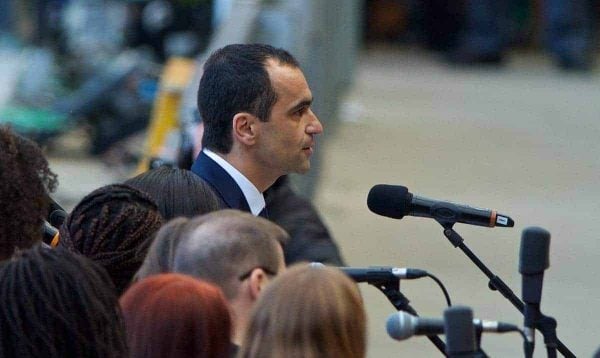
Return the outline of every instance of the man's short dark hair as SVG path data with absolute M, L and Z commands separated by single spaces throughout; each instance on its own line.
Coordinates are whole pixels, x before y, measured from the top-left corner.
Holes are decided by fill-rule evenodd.
M 267 60 L 273 59 L 284 65 L 299 67 L 297 60 L 285 50 L 262 44 L 232 44 L 224 47 L 214 52 L 205 63 L 203 75 L 200 82 L 198 93 L 198 107 L 205 126 L 202 142 L 203 147 L 222 153 L 229 153 L 233 142 L 231 127 L 232 119 L 236 113 L 245 112 L 251 113 L 263 121 L 268 121 L 271 110 L 277 99 L 276 94 L 272 86 L 266 67 Z

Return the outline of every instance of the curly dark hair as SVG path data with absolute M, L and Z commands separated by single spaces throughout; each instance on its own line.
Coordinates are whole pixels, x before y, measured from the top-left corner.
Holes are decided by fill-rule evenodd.
M 105 270 L 84 257 L 67 251 L 61 248 L 47 249 L 38 245 L 28 250 L 20 251 L 0 265 L 0 303 L 0 357 L 98 357 L 121 358 L 127 355 L 124 327 L 113 286 Z
M 66 219 L 60 229 L 61 240 L 59 244 L 70 250 L 80 253 L 103 266 L 109 274 L 119 294 L 123 292 L 142 263 L 156 231 L 161 227 L 163 220 L 156 204 L 148 195 L 130 186 L 122 184 L 114 184 L 105 186 L 95 190 L 80 201 Z
M 39 146 L 32 141 L 16 134 L 9 127 L 0 127 L 0 204 L 0 256 L 0 260 L 8 259 L 17 249 L 25 249 L 42 240 L 42 229 L 43 221 L 47 213 L 49 202 L 48 193 L 54 191 L 58 183 L 56 175 L 49 168 L 48 163 Z

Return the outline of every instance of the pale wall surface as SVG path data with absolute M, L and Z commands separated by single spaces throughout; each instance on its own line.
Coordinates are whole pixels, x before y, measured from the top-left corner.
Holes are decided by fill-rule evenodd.
M 597 73 L 588 78 L 558 73 L 541 57 L 517 57 L 502 70 L 448 68 L 431 57 L 408 51 L 378 50 L 363 56 L 353 91 L 349 95 L 347 121 L 317 149 L 325 152 L 317 203 L 342 247 L 349 266 L 383 265 L 423 268 L 438 276 L 446 285 L 454 302 L 472 307 L 476 317 L 522 324 L 518 311 L 498 293 L 488 290 L 486 278 L 459 249 L 454 249 L 443 235 L 441 227 L 433 220 L 407 217 L 400 221 L 377 216 L 368 211 L 365 199 L 370 188 L 379 183 L 405 185 L 412 192 L 424 196 L 495 209 L 512 217 L 517 224 L 513 229 L 471 227 L 457 224 L 455 228 L 465 239 L 467 245 L 520 296 L 521 277 L 518 273 L 518 254 L 522 228 L 541 225 L 552 233 L 550 267 L 545 276 L 542 311 L 558 319 L 558 336 L 577 356 L 589 357 L 600 344 L 597 326 L 600 320 L 599 249 L 600 173 L 600 78 Z M 385 333 L 385 320 L 395 310 L 375 288 L 361 285 L 368 309 L 370 340 L 369 357 L 429 357 L 439 355 L 427 338 L 420 337 L 401 342 L 392 341 Z M 422 316 L 440 317 L 444 308 L 444 297 L 432 280 L 402 281 L 402 290 Z M 493 357 L 523 357 L 520 336 L 486 334 L 482 346 Z M 535 357 L 546 357 L 542 336 L 538 335 Z

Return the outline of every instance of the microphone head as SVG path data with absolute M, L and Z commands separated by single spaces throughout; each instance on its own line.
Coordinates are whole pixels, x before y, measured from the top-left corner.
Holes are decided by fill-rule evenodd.
M 378 184 L 371 188 L 368 194 L 367 203 L 369 210 L 376 214 L 396 219 L 401 219 L 410 212 L 410 208 L 412 199 L 412 195 L 405 186 Z
M 475 329 L 473 321 L 473 312 L 469 307 L 463 306 L 454 306 L 447 308 L 444 312 L 444 329 L 446 337 L 446 353 L 450 356 L 468 354 L 473 353 L 477 350 L 477 346 L 475 336 Z
M 519 273 L 527 275 L 531 275 L 543 273 L 549 266 L 549 257 L 550 233 L 545 229 L 538 227 L 528 227 L 522 231 L 519 259 Z
M 400 311 L 389 316 L 386 323 L 386 329 L 388 334 L 392 339 L 399 340 L 403 340 L 407 339 L 411 337 L 415 334 L 416 319 L 417 318 L 407 313 L 402 311 Z
M 65 211 L 58 209 L 53 211 L 52 211 L 48 217 L 48 222 L 53 226 L 56 228 L 60 228 L 63 223 L 66 219 L 68 215 Z

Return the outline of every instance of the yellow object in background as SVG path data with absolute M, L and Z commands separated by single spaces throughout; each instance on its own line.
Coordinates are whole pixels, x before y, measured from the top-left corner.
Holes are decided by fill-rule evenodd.
M 158 92 L 154 104 L 150 121 L 148 128 L 146 142 L 144 146 L 143 155 L 139 162 L 136 174 L 149 170 L 150 160 L 159 156 L 168 134 L 172 131 L 179 128 L 178 114 L 182 93 L 193 77 L 196 62 L 192 59 L 175 57 L 177 58 L 170 58 L 165 65 L 160 79 Z

